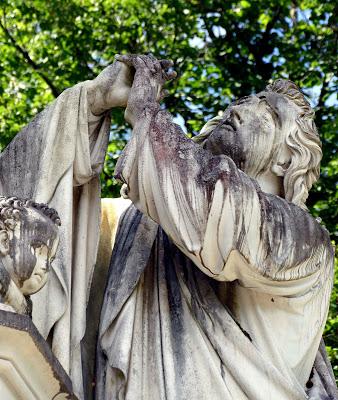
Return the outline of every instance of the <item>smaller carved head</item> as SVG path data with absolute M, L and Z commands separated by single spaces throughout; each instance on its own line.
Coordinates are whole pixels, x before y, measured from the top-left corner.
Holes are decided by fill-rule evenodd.
M 59 238 L 58 226 L 61 225 L 59 217 L 56 211 L 43 204 L 36 203 L 30 200 L 21 200 L 15 197 L 4 197 L 0 196 L 0 260 L 19 289 L 25 295 L 30 295 L 40 290 L 46 283 L 51 264 L 54 258 L 58 246 Z

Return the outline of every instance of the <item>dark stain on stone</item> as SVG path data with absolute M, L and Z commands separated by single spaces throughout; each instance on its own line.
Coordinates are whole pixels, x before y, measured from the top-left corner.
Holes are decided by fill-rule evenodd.
M 5 300 L 8 290 L 11 280 L 10 276 L 8 272 L 0 261 L 0 302 L 2 302 Z
M 231 119 L 226 118 L 221 121 L 219 125 L 215 127 L 211 133 L 206 140 L 202 144 L 203 149 L 209 150 L 214 156 L 221 155 L 227 156 L 232 159 L 238 168 L 243 170 L 245 163 L 245 155 L 243 152 L 243 144 L 240 135 L 236 134 L 236 129 L 231 122 Z
M 34 216 L 28 215 L 27 208 L 20 211 L 21 215 L 20 222 L 20 235 L 18 238 L 15 234 L 10 241 L 10 252 L 9 254 L 13 261 L 14 270 L 20 284 L 20 285 L 31 276 L 37 261 L 35 254 L 36 253 L 31 250 L 46 244 L 50 253 L 52 249 L 53 243 L 57 236 L 57 229 L 53 222 L 49 221 L 48 218 L 36 210 Z M 47 260 L 46 270 L 48 271 L 50 267 L 48 259 Z M 40 214 L 40 218 L 36 216 Z
M 328 233 L 308 212 L 280 197 L 268 194 L 258 191 L 261 213 L 260 239 L 265 247 L 264 255 L 261 261 L 261 268 L 264 268 L 263 275 L 273 278 L 280 272 L 286 271 L 291 267 L 298 265 L 311 258 L 316 256 L 317 251 L 325 248 L 333 252 Z M 305 274 L 312 274 L 321 264 L 321 260 L 317 263 L 312 263 L 308 268 Z M 286 250 L 282 252 L 278 251 L 281 247 Z
M 30 123 L 19 132 L 3 151 L 0 155 L 0 186 L 2 189 L 2 195 L 9 196 L 16 196 L 20 198 L 33 198 L 33 192 L 35 187 L 34 183 L 39 173 L 41 160 L 41 154 L 46 138 L 44 134 L 44 122 L 51 106 L 49 106 L 35 117 Z
M 175 358 L 177 362 L 177 372 L 175 369 L 175 373 L 177 381 L 181 380 L 185 370 L 185 362 L 184 337 L 185 333 L 184 322 L 184 313 L 182 296 L 177 274 L 173 260 L 176 256 L 174 247 L 170 242 L 167 236 L 161 228 L 159 232 L 162 238 L 164 253 L 163 261 L 165 270 L 165 280 L 167 287 L 169 309 L 170 311 L 171 333 L 171 339 L 175 354 Z
M 27 306 L 26 307 L 26 314 L 32 319 L 33 302 L 32 301 L 30 296 L 29 295 L 25 295 L 27 296 L 24 296 L 26 301 Z

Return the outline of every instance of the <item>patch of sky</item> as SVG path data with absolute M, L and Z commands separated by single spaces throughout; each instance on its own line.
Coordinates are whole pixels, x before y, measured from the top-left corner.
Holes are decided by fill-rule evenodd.
M 185 124 L 185 121 L 181 114 L 177 113 L 173 119 L 173 122 L 180 126 L 185 134 L 187 133 L 187 128 Z
M 263 57 L 263 61 L 266 63 L 270 63 L 271 62 L 273 57 L 277 57 L 277 59 L 272 62 L 273 66 L 275 67 L 283 65 L 286 61 L 287 60 L 283 57 L 279 56 L 280 55 L 279 50 L 275 48 L 273 52 L 269 55 Z
M 211 18 L 214 17 L 220 18 L 221 16 L 222 15 L 218 12 L 208 12 L 206 15 L 207 18 Z
M 328 106 L 338 106 L 338 99 L 337 92 L 333 93 L 332 93 L 325 102 L 325 105 Z
M 117 125 L 118 124 L 112 123 L 110 129 L 109 137 L 109 141 L 113 141 L 116 140 L 118 141 L 122 139 L 123 140 L 128 141 L 131 137 L 132 129 L 128 127 L 126 128 L 122 128 Z
M 337 91 L 338 77 L 332 77 L 332 78 L 329 83 L 329 85 L 328 85 L 330 89 L 334 89 L 334 91 L 328 98 L 325 102 L 325 105 L 328 106 L 338 106 L 338 100 Z
M 211 87 L 209 87 L 208 90 L 208 94 L 212 95 L 216 95 L 217 93 L 218 90 L 218 93 L 219 91 L 218 89 L 217 92 L 215 89 Z
M 284 37 L 284 33 L 281 29 L 277 29 L 273 28 L 272 30 L 271 28 L 271 33 L 274 33 L 280 38 Z
M 274 67 L 283 65 L 286 61 L 287 60 L 283 57 L 279 57 L 277 61 L 273 63 Z
M 41 27 L 39 23 L 37 23 L 34 25 L 35 31 L 36 33 L 40 33 L 41 31 Z
M 304 94 L 305 93 L 309 100 L 312 107 L 316 107 L 318 103 L 320 94 L 321 93 L 322 85 L 317 85 L 310 88 L 303 89 Z M 337 106 L 338 106 L 337 92 L 333 92 L 326 100 L 325 103 L 324 103 L 326 107 Z M 336 80 L 332 80 L 329 84 L 329 88 L 333 88 Z
M 208 79 L 219 79 L 220 77 L 219 73 L 215 72 L 212 73 L 208 75 Z
M 101 56 L 101 53 L 95 50 L 92 52 L 91 53 L 91 58 L 99 65 L 103 67 L 107 66 L 112 62 L 105 59 Z M 89 64 L 95 65 L 91 63 L 88 63 L 89 67 L 91 65 Z
M 273 56 L 277 56 L 277 58 L 280 54 L 279 50 L 278 48 L 274 48 L 272 53 L 269 55 L 263 57 L 263 61 L 266 63 L 272 62 L 271 61 L 271 60 Z
M 288 17 L 285 17 L 285 22 L 288 24 L 289 28 L 292 28 L 293 24 L 293 22 L 292 18 Z
M 225 38 L 225 37 L 227 34 L 226 29 L 222 28 L 224 27 L 218 26 L 213 26 L 212 28 L 213 34 L 214 34 L 216 38 Z
M 307 97 L 312 107 L 314 107 L 317 105 L 319 98 L 322 85 L 317 85 L 311 88 L 303 88 L 302 90 L 303 92 Z
M 197 28 L 199 32 L 203 33 L 204 39 L 200 37 L 195 35 L 194 37 L 188 40 L 190 46 L 194 48 L 200 49 L 204 48 L 206 43 L 210 43 L 211 39 L 205 27 L 205 24 L 202 18 L 198 18 L 197 23 Z
M 325 23 L 325 25 L 328 24 L 329 19 L 331 15 L 328 13 L 324 13 L 322 17 L 324 18 L 320 20 L 320 23 L 324 25 Z
M 310 9 L 308 9 L 302 10 L 298 8 L 297 11 L 296 15 L 297 17 L 297 21 L 302 21 L 309 22 L 309 20 L 311 17 L 312 10 Z
M 312 10 L 310 9 L 305 9 L 303 10 L 299 8 L 297 8 L 295 14 L 297 22 L 304 22 L 309 23 L 311 18 Z M 288 17 L 286 17 L 285 20 L 290 28 L 292 28 L 294 25 L 294 21 L 292 18 Z M 327 18 L 325 15 L 325 19 Z
M 191 39 L 189 39 L 189 43 L 190 47 L 196 48 L 198 49 L 202 49 L 205 45 L 205 41 L 199 37 L 195 36 Z
M 195 113 L 195 112 L 199 112 L 197 111 L 203 112 L 205 108 L 203 105 L 204 104 L 197 104 L 193 103 L 193 99 L 191 97 L 187 97 L 184 103 L 190 110 L 191 111 Z

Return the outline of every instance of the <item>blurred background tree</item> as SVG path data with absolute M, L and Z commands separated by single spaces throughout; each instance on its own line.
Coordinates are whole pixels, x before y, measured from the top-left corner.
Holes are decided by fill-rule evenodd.
M 262 90 L 269 81 L 279 77 L 291 79 L 301 87 L 316 110 L 316 122 L 323 144 L 323 160 L 320 180 L 310 194 L 308 204 L 313 215 L 322 218 L 330 232 L 333 241 L 337 241 L 338 233 L 337 221 L 338 199 L 337 183 L 338 169 L 337 146 L 337 94 L 338 6 L 335 0 L 164 0 L 29 0 L 2 0 L 0 7 L 0 151 L 23 126 L 66 88 L 84 80 L 91 79 L 113 60 L 116 53 L 152 53 L 157 57 L 174 59 L 179 76 L 168 88 L 171 95 L 165 99 L 165 106 L 189 135 L 195 135 L 207 120 L 238 97 Z M 114 110 L 109 148 L 102 177 L 103 197 L 119 196 L 119 188 L 112 178 L 115 162 L 130 134 L 128 126 L 124 123 L 123 110 Z M 337 281 L 332 298 L 331 310 L 325 332 L 325 339 L 335 372 L 338 377 L 338 348 Z

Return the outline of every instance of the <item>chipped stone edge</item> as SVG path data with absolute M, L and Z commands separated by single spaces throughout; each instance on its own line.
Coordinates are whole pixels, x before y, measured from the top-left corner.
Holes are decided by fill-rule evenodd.
M 78 400 L 78 398 L 74 395 L 71 380 L 53 353 L 50 347 L 41 335 L 31 320 L 28 316 L 6 311 L 0 309 L 0 325 L 28 333 L 36 346 L 52 369 L 54 377 L 60 383 L 60 394 L 67 394 L 69 400 Z

